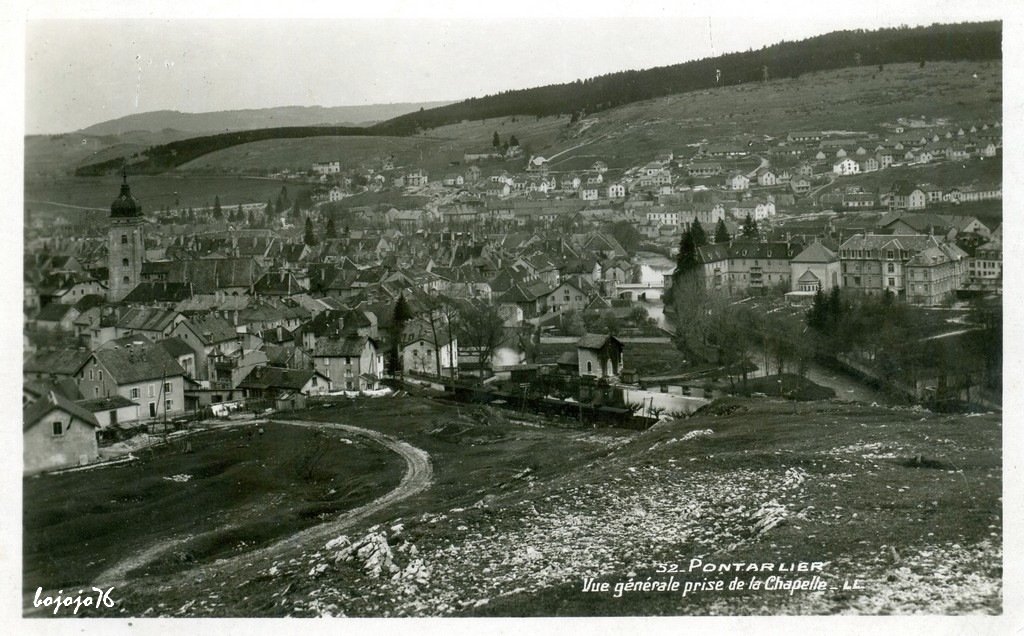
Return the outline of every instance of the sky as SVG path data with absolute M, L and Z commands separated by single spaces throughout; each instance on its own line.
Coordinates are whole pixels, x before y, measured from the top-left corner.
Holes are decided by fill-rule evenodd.
M 25 125 L 27 134 L 67 132 L 126 115 L 164 109 L 195 112 L 294 105 L 334 106 L 463 99 L 507 90 L 570 81 L 619 70 L 648 68 L 814 36 L 839 29 L 928 24 L 937 20 L 935 12 L 913 14 L 792 12 L 783 19 L 766 20 L 764 16 L 626 15 L 593 11 L 590 18 L 573 15 L 506 17 L 471 15 L 404 17 L 405 11 L 353 19 L 321 18 L 200 19 L 175 15 L 166 19 L 95 19 L 88 13 L 70 20 L 57 10 L 25 21 Z M 981 19 L 975 13 L 937 17 Z

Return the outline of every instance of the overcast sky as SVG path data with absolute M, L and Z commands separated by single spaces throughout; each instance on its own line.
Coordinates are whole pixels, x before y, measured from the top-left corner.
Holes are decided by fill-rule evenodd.
M 569 81 L 619 70 L 650 68 L 817 35 L 838 29 L 927 24 L 938 20 L 971 16 L 907 15 L 826 15 L 792 11 L 775 19 L 716 17 L 493 18 L 419 19 L 284 19 L 230 20 L 164 19 L 134 20 L 93 19 L 29 20 L 26 27 L 25 120 L 28 134 L 65 132 L 129 114 L 165 109 L 194 112 L 293 105 L 332 106 L 461 99 L 512 89 Z

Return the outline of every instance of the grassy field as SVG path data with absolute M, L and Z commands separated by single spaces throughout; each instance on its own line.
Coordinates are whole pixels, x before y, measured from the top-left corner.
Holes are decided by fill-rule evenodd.
M 278 168 L 307 169 L 313 161 L 334 159 L 349 167 L 395 155 L 397 165 L 415 163 L 440 176 L 466 152 L 490 149 L 494 131 L 504 140 L 515 134 L 527 153 L 549 157 L 567 150 L 552 166 L 558 170 L 583 169 L 599 158 L 613 168 L 624 168 L 653 159 L 657 153 L 670 150 L 683 157 L 695 152 L 689 145 L 744 134 L 783 136 L 791 130 L 835 129 L 878 131 L 878 125 L 902 117 L 944 117 L 956 121 L 993 121 L 1001 117 L 1002 93 L 1002 64 L 991 62 L 934 62 L 920 69 L 917 64 L 888 65 L 881 73 L 874 67 L 848 68 L 759 84 L 739 85 L 658 98 L 592 114 L 583 126 L 569 126 L 568 117 L 507 117 L 442 126 L 408 138 L 318 138 L 256 142 L 216 152 L 186 164 L 179 170 Z M 27 148 L 26 163 L 41 161 L 51 168 L 60 162 L 61 150 L 67 152 L 66 164 L 77 165 L 86 155 L 79 149 L 56 149 L 37 144 Z
M 885 170 L 839 178 L 832 187 L 822 190 L 822 195 L 831 190 L 840 190 L 846 187 L 855 185 L 871 191 L 886 192 L 896 180 L 904 180 L 920 185 L 931 183 L 947 189 L 956 186 L 974 184 L 985 187 L 1003 184 L 1002 163 L 998 157 L 993 159 L 974 159 L 963 162 L 940 161 L 935 163 L 893 167 Z
M 957 121 L 993 121 L 1001 117 L 1001 63 L 929 63 L 923 70 L 915 64 L 888 65 L 881 73 L 874 67 L 851 68 L 754 85 L 734 86 L 649 100 L 594 114 L 598 122 L 587 130 L 582 139 L 553 143 L 552 150 L 560 150 L 597 137 L 603 138 L 574 152 L 602 157 L 610 166 L 649 160 L 658 152 L 671 150 L 681 157 L 694 153 L 691 144 L 745 134 L 783 136 L 791 130 L 854 130 L 878 132 L 878 125 L 902 117 L 945 117 Z
M 141 453 L 139 461 L 122 466 L 75 473 L 34 477 L 24 481 L 24 590 L 87 584 L 92 578 L 124 557 L 152 545 L 184 537 L 197 537 L 153 564 L 153 571 L 172 572 L 209 559 L 244 551 L 317 522 L 337 512 L 356 507 L 396 486 L 405 467 L 400 458 L 374 444 L 334 432 L 319 432 L 282 425 L 267 424 L 262 435 L 255 432 L 255 426 L 200 433 L 191 438 L 193 453 L 183 453 L 181 441 Z M 188 480 L 181 483 L 167 478 L 187 474 Z
M 289 195 L 293 200 L 299 188 L 306 187 L 275 180 L 225 176 L 221 177 L 188 176 L 168 174 L 156 176 L 132 176 L 130 182 L 132 194 L 147 213 L 165 207 L 210 207 L 218 196 L 223 207 L 228 207 L 242 203 L 257 203 L 275 199 L 283 186 L 288 187 Z M 109 213 L 110 204 L 118 196 L 121 180 L 118 176 L 84 178 L 66 177 L 32 180 L 25 183 L 25 205 L 27 210 L 59 212 L 66 215 L 73 214 L 74 209 L 66 206 L 103 210 Z
M 165 131 L 160 133 L 134 132 L 118 135 L 88 135 L 77 133 L 69 133 L 57 135 L 31 135 L 25 137 L 25 173 L 27 177 L 38 178 L 46 176 L 70 175 L 77 166 L 138 152 L 144 150 L 149 146 L 166 143 L 191 136 L 180 131 Z
M 506 595 L 468 613 L 494 615 L 746 614 L 915 613 L 1000 612 L 1001 493 L 1000 428 L 997 418 L 962 419 L 873 408 L 817 403 L 796 407 L 766 400 L 714 404 L 708 413 L 650 431 L 619 450 L 576 489 L 602 495 L 593 507 L 622 496 L 621 478 L 635 468 L 660 485 L 663 501 L 671 491 L 683 490 L 691 512 L 675 511 L 673 518 L 681 527 L 660 545 L 645 545 L 640 531 L 624 539 L 626 556 L 618 566 L 604 567 L 598 581 L 666 579 L 653 562 L 678 563 L 684 570 L 695 555 L 707 562 L 825 562 L 822 576 L 830 586 L 823 592 L 718 592 L 693 594 L 635 593 L 617 599 L 581 592 L 581 578 L 541 591 Z M 732 574 L 679 573 L 682 580 L 730 580 Z M 775 509 L 779 524 L 765 531 L 758 510 Z M 572 491 L 561 484 L 564 496 L 551 491 L 556 506 L 565 507 Z M 843 590 L 843 581 L 860 580 L 864 590 Z M 706 431 L 685 442 L 678 440 L 697 431 Z M 553 546 L 539 547 L 549 555 Z
M 271 170 L 289 169 L 307 171 L 313 162 L 339 161 L 344 171 L 366 167 L 379 167 L 379 162 L 392 156 L 396 166 L 428 166 L 438 170 L 448 165 L 448 161 L 461 161 L 463 150 L 431 135 L 430 137 L 314 137 L 298 139 L 273 139 L 245 144 L 214 152 L 180 166 L 176 171 L 180 173 L 218 169 L 229 171 L 245 171 L 250 169 Z
M 125 588 L 124 609 L 128 615 L 263 616 L 520 616 L 893 613 L 1001 612 L 1001 426 L 999 416 L 947 417 L 924 411 L 829 402 L 786 402 L 769 399 L 731 399 L 713 403 L 689 419 L 663 423 L 643 433 L 541 426 L 531 418 L 512 420 L 502 411 L 410 397 L 359 402 L 306 414 L 316 420 L 352 419 L 429 451 L 436 479 L 433 487 L 394 506 L 327 547 L 315 544 L 293 557 L 260 564 L 188 587 L 157 576 L 138 580 Z M 584 577 L 607 583 L 668 579 L 667 567 L 685 568 L 693 557 L 712 563 L 821 561 L 826 590 L 790 595 L 784 592 L 626 593 L 621 598 L 582 591 Z M 675 572 L 680 581 L 730 579 L 728 575 Z M 842 582 L 856 578 L 862 589 L 844 591 Z

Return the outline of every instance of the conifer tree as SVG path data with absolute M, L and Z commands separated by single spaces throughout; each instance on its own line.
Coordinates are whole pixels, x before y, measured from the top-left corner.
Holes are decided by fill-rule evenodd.
M 759 231 L 756 220 L 753 219 L 749 212 L 745 218 L 742 233 L 742 237 L 750 239 L 756 239 L 759 235 Z
M 687 228 L 681 235 L 675 273 L 677 275 L 691 271 L 696 268 L 698 264 L 697 257 L 697 246 L 690 228 Z
M 728 243 L 731 237 L 725 224 L 724 219 L 720 219 L 716 227 L 714 242 L 717 243 Z
M 304 236 L 304 243 L 308 246 L 312 246 L 317 244 L 317 240 L 311 219 L 308 216 L 305 221 Z
M 693 241 L 695 247 L 700 247 L 708 244 L 707 236 L 699 221 L 695 219 L 690 228 Z

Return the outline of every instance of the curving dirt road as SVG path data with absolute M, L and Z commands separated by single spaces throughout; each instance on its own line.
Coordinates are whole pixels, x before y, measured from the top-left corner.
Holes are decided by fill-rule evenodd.
M 349 527 L 397 502 L 421 492 L 431 486 L 432 468 L 428 453 L 405 442 L 379 432 L 351 425 L 308 421 L 271 419 L 270 422 L 313 428 L 327 428 L 340 430 L 369 439 L 402 456 L 406 463 L 406 471 L 397 487 L 377 499 L 341 514 L 333 520 L 305 529 L 262 548 L 200 566 L 173 575 L 176 580 L 196 580 L 231 571 L 259 560 L 272 561 L 291 551 L 314 547 L 336 537 Z M 95 585 L 104 589 L 111 586 L 123 586 L 130 573 L 154 561 L 166 552 L 195 538 L 190 536 L 162 541 L 119 562 L 96 577 Z M 39 612 L 32 605 L 30 597 L 26 597 L 25 616 L 30 616 Z M 222 532 L 227 527 L 220 527 L 210 532 Z
M 397 487 L 386 494 L 364 505 L 343 513 L 334 520 L 302 530 L 267 547 L 240 555 L 232 560 L 249 560 L 274 557 L 288 550 L 305 547 L 335 538 L 339 533 L 355 523 L 397 502 L 421 492 L 431 485 L 432 469 L 428 453 L 405 442 L 375 431 L 351 425 L 275 419 L 271 422 L 300 426 L 333 428 L 369 438 L 403 457 L 407 466 L 405 474 Z M 219 561 L 213 565 L 225 562 Z

